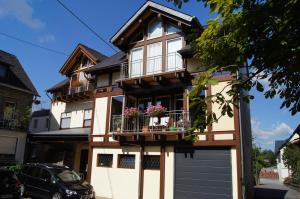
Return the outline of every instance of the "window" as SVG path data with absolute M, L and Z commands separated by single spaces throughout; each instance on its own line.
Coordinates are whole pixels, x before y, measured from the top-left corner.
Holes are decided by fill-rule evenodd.
M 85 76 L 85 73 L 81 71 L 79 74 L 79 81 L 86 81 L 87 80 Z
M 154 21 L 151 23 L 149 23 L 148 32 L 148 36 L 149 38 L 153 38 L 162 36 L 162 22 L 160 21 Z
M 111 115 L 110 126 L 110 130 L 111 132 L 117 129 L 118 128 L 120 128 L 121 121 L 121 117 L 123 110 L 123 106 L 124 96 L 113 96 L 111 99 Z
M 130 70 L 130 77 L 134 77 L 141 76 L 143 73 L 143 48 L 134 48 L 136 49 L 132 49 L 131 53 Z
M 7 72 L 7 68 L 4 66 L 0 65 L 0 77 L 3 77 L 1 78 L 6 77 Z
M 167 43 L 167 55 L 166 62 L 167 60 L 166 66 L 166 70 L 169 71 L 179 70 L 182 69 L 183 65 L 182 63 L 182 59 L 181 55 L 176 51 L 179 51 L 182 47 L 182 40 L 181 38 L 177 38 L 177 39 L 168 40 Z
M 97 167 L 112 167 L 113 161 L 113 155 L 111 154 L 97 154 Z
M 148 106 L 152 105 L 152 101 L 151 98 L 141 98 L 143 99 L 139 99 L 138 107 L 141 112 L 144 112 L 147 108 Z
M 112 75 L 112 85 L 116 85 L 116 81 L 120 79 L 120 72 L 119 71 L 117 72 L 113 72 Z
M 34 119 L 34 128 L 36 129 L 38 125 L 38 119 Z
M 166 108 L 168 109 L 166 110 L 170 110 L 170 97 L 166 96 L 164 97 L 160 97 L 156 98 L 156 105 L 160 105 Z
M 104 87 L 109 86 L 109 74 L 107 73 L 103 74 L 101 74 L 97 76 L 97 87 Z
M 11 120 L 9 119 L 14 119 L 14 116 L 16 105 L 14 102 L 4 102 L 4 112 L 3 110 L 4 116 L 3 114 L 4 118 L 4 119 Z
M 160 168 L 160 156 L 158 155 L 144 155 L 144 169 L 152 169 L 159 170 Z
M 91 65 L 91 64 L 90 60 L 86 57 L 85 56 L 82 60 L 82 68 L 85 68 Z
M 203 108 L 198 106 L 196 107 L 197 106 L 190 108 L 189 107 L 189 112 L 191 124 L 193 124 L 197 117 L 200 117 L 202 114 L 202 117 L 205 113 L 204 111 L 203 113 Z M 206 95 L 204 89 L 200 94 L 199 92 L 199 97 L 204 98 L 205 96 Z M 191 99 L 189 99 L 189 104 L 191 104 Z M 188 89 L 190 90 L 193 88 L 191 87 Z
M 91 126 L 92 114 L 92 109 L 88 109 L 84 110 L 84 122 L 83 127 L 87 127 Z
M 47 128 L 48 130 L 50 123 L 50 122 L 49 118 L 46 118 L 45 123 L 45 128 Z
M 181 31 L 178 27 L 172 24 L 168 23 L 166 27 L 167 33 L 167 34 L 171 34 L 176 33 Z
M 134 169 L 135 167 L 135 155 L 119 154 L 118 157 L 118 168 L 125 168 Z
M 183 95 L 179 94 L 181 95 L 176 95 L 175 98 L 175 110 L 183 110 L 183 102 L 184 100 Z
M 163 43 L 160 42 L 156 43 L 148 45 L 147 56 L 147 74 L 153 74 L 158 73 L 162 71 L 162 44 Z
M 62 113 L 61 116 L 61 127 L 60 125 L 61 129 L 63 129 L 70 128 L 71 118 L 71 112 L 67 113 Z

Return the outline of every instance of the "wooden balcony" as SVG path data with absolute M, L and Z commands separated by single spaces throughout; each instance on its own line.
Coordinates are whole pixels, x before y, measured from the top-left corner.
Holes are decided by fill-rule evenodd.
M 162 61 L 162 56 L 158 56 L 145 59 L 131 61 L 130 63 L 123 63 L 121 67 L 121 79 L 116 81 L 120 87 L 126 90 L 135 90 L 140 88 L 142 89 L 147 88 L 160 87 L 172 85 L 176 85 L 180 86 L 191 82 L 191 77 L 189 73 L 186 69 L 184 65 L 183 61 L 181 57 L 178 53 L 173 53 L 168 55 L 167 55 L 165 65 Z
M 141 140 L 146 141 L 152 141 L 165 139 L 172 140 L 179 140 L 183 139 L 185 134 L 190 126 L 189 113 L 184 111 L 177 111 L 168 111 L 158 117 L 148 115 L 147 113 L 140 114 L 136 117 L 131 117 L 124 115 L 116 115 L 112 116 L 111 125 L 111 133 L 113 134 L 113 138 L 121 142 L 124 141 L 137 141 Z
M 56 100 L 59 101 L 66 102 L 64 103 L 70 102 L 83 100 L 90 99 L 93 97 L 94 86 L 92 84 L 88 83 L 89 84 L 84 84 L 77 86 L 73 86 L 67 89 L 65 89 L 61 90 L 61 94 L 60 95 L 55 97 Z

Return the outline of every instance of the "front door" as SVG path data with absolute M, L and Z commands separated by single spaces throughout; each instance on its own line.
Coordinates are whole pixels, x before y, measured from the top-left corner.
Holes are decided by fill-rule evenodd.
M 87 175 L 87 171 L 88 157 L 88 149 L 83 149 L 82 151 L 81 149 L 80 163 L 79 172 L 83 174 L 85 179 Z
M 145 150 L 143 160 L 143 188 L 143 199 L 159 199 L 160 197 L 160 147 L 145 147 Z

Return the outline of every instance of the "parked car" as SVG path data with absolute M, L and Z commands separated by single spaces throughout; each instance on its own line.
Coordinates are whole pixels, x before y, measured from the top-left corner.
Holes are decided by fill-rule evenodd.
M 52 164 L 25 164 L 22 169 L 19 175 L 20 180 L 24 185 L 24 197 L 30 197 L 48 199 L 91 199 L 95 198 L 93 187 L 77 174 L 77 173 L 66 166 L 60 166 Z
M 18 179 L 18 178 L 14 172 L 4 169 L 0 169 L 0 199 L 12 198 L 16 199 L 21 197 L 22 193 L 21 195 L 22 189 L 23 191 L 22 185 Z

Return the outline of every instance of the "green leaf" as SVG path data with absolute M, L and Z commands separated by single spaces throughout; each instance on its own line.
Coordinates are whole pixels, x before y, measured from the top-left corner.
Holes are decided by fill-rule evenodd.
M 257 91 L 262 92 L 264 91 L 264 87 L 263 86 L 258 80 L 256 83 L 256 87 Z

